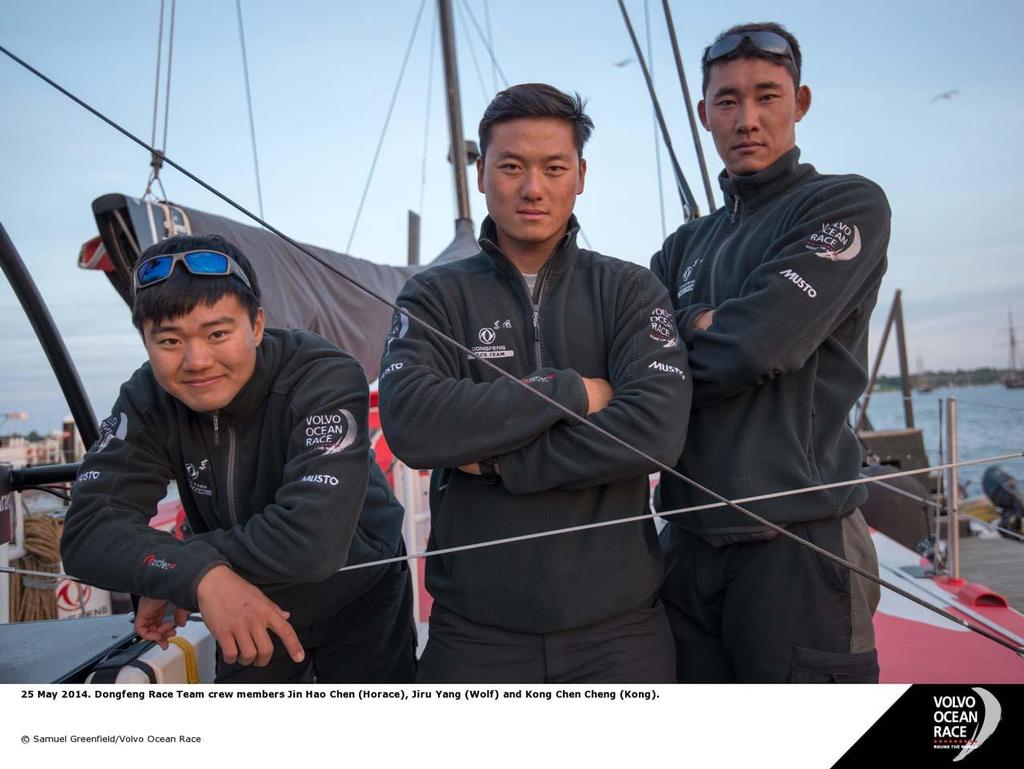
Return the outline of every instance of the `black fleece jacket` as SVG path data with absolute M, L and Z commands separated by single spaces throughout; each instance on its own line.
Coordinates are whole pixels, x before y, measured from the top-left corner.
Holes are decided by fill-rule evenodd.
M 196 586 L 213 566 L 225 563 L 292 614 L 290 621 L 296 628 L 332 614 L 362 593 L 382 575 L 384 566 L 336 574 L 340 566 L 394 556 L 399 548 L 403 510 L 391 494 L 368 446 L 368 386 L 358 362 L 323 339 L 307 331 L 268 329 L 259 348 L 254 374 L 228 406 L 213 414 L 194 412 L 160 388 L 147 362 L 123 385 L 110 417 L 103 422 L 101 439 L 88 451 L 74 488 L 62 539 L 62 556 L 67 572 L 95 585 L 168 600 L 181 607 L 196 609 Z M 147 525 L 171 480 L 175 481 L 193 533 L 184 543 Z
M 405 309 L 524 381 L 528 388 L 509 380 L 397 313 L 382 363 L 380 407 L 384 432 L 395 455 L 414 467 L 433 468 L 431 550 L 636 515 L 648 510 L 648 475 L 656 466 L 599 435 L 582 421 L 588 404 L 581 376 L 607 378 L 614 390 L 614 399 L 589 419 L 662 461 L 673 463 L 682 447 L 687 419 L 664 417 L 691 398 L 685 354 L 678 343 L 665 290 L 646 268 L 576 248 L 576 219 L 539 274 L 532 297 L 521 274 L 497 248 L 494 226 L 488 217 L 483 223 L 479 255 L 422 272 L 409 280 L 397 302 Z M 583 626 L 635 608 L 653 597 L 661 578 L 662 566 L 653 524 L 650 520 L 428 558 L 425 583 L 437 602 L 476 622 L 517 631 L 543 633 Z M 495 482 L 451 469 L 469 463 L 496 458 L 501 477 Z M 573 419 L 537 398 L 530 388 L 547 395 L 579 416 Z
M 857 478 L 861 461 L 861 446 L 847 423 L 850 410 L 867 382 L 867 327 L 885 268 L 891 214 L 883 190 L 862 176 L 821 175 L 809 164 L 800 164 L 796 147 L 764 171 L 744 177 L 720 177 L 726 205 L 713 214 L 680 227 L 652 258 L 652 269 L 670 291 L 680 332 L 686 341 L 695 388 L 686 445 L 676 469 L 728 498 L 741 498 Z M 861 485 L 749 503 L 750 509 L 779 524 L 844 516 L 867 497 Z M 767 537 L 774 533 L 728 507 L 675 515 L 673 523 L 701 532 L 715 544 Z M 665 511 L 714 501 L 677 479 L 665 476 L 661 481 L 660 506 Z M 713 324 L 705 331 L 692 331 L 693 320 L 708 309 L 714 309 Z

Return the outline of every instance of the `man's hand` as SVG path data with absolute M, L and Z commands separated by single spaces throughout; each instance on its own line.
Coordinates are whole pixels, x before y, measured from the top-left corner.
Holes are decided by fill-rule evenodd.
M 184 627 L 187 622 L 189 612 L 185 609 L 175 607 L 173 621 L 164 619 L 168 606 L 168 601 L 141 596 L 136 614 L 134 625 L 134 630 L 142 639 L 155 642 L 164 650 L 168 649 L 168 639 L 176 634 L 175 627 Z
M 692 330 L 698 330 L 705 331 L 712 325 L 714 316 L 714 310 L 708 310 L 697 316 L 692 325 Z
M 473 475 L 482 475 L 479 463 L 471 463 L 466 465 L 460 466 L 458 469 L 465 473 Z
M 587 415 L 592 414 L 606 407 L 613 396 L 613 391 L 609 382 L 600 378 L 593 378 L 581 377 L 586 390 L 588 401 Z
M 280 638 L 293 661 L 297 663 L 304 660 L 304 651 L 293 628 L 287 621 L 289 614 L 267 598 L 258 588 L 236 574 L 228 566 L 220 565 L 210 570 L 200 581 L 197 590 L 199 608 L 205 623 L 217 641 L 224 661 L 230 664 L 237 662 L 243 665 L 267 666 L 274 648 L 267 629 L 272 631 Z

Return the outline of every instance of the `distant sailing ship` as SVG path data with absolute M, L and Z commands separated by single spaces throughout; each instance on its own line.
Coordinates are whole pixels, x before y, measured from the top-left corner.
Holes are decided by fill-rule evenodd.
M 1017 340 L 1012 315 L 1012 311 L 1008 309 L 1009 326 L 1008 330 L 1009 334 L 1009 367 L 1004 382 L 1006 388 L 1013 389 L 1024 388 L 1024 372 L 1019 369 L 1017 363 Z

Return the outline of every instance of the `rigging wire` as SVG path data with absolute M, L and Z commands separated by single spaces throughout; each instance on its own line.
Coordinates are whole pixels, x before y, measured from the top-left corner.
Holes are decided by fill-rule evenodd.
M 410 37 L 407 45 L 393 93 L 387 111 L 384 123 L 373 157 L 370 168 L 346 247 L 346 253 L 351 253 L 351 248 L 357 229 L 387 131 L 415 39 L 425 5 L 426 0 L 421 0 Z
M 463 9 L 464 4 L 455 6 L 458 14 L 463 34 L 473 65 L 479 86 L 485 103 L 489 102 L 493 95 L 489 94 L 476 54 L 472 38 L 465 20 Z
M 462 4 L 483 44 L 489 55 L 493 66 L 500 77 L 504 88 L 509 87 L 509 81 L 497 60 L 492 47 L 480 26 L 476 18 L 466 0 L 462 0 Z
M 438 25 L 436 21 L 436 8 L 434 14 L 434 20 L 431 24 L 431 33 L 428 62 L 425 116 L 421 166 L 421 176 L 418 211 L 422 215 L 425 195 L 427 174 L 427 153 L 429 141 L 430 124 L 432 101 L 433 79 L 435 62 L 436 42 L 438 31 Z
M 657 118 L 652 109 L 652 129 L 654 142 L 658 196 L 662 240 L 664 241 L 667 237 L 661 158 L 661 147 L 659 137 Z M 652 85 L 654 81 L 654 61 L 648 0 L 644 0 L 643 7 L 647 49 L 647 56 L 650 68 Z
M 250 85 L 250 81 L 241 4 L 241 0 L 236 0 L 236 6 L 239 36 L 243 67 L 244 79 L 250 131 L 252 153 L 259 212 L 261 217 L 265 216 L 264 212 L 255 128 Z
M 686 110 L 703 183 L 708 201 L 708 213 L 713 213 L 716 209 L 713 191 L 707 167 L 702 148 L 699 132 L 694 114 L 693 105 L 686 79 L 674 23 L 669 5 L 669 0 L 662 0 L 663 9 L 683 98 Z
M 156 72 L 154 90 L 150 161 L 150 169 L 145 190 L 142 197 L 146 200 L 151 194 L 154 183 L 158 185 L 164 200 L 166 200 L 166 194 L 159 176 L 163 162 L 163 152 L 156 149 L 157 132 L 159 112 L 159 102 L 163 53 L 164 23 L 166 13 L 165 0 L 161 0 L 158 30 Z M 172 0 L 171 18 L 170 27 L 172 31 L 168 46 L 168 62 L 167 85 L 168 91 L 170 84 L 170 71 L 172 58 L 174 13 L 176 0 Z M 167 128 L 167 108 L 169 101 L 169 94 L 165 102 L 165 113 L 163 139 L 163 144 L 166 148 Z
M 176 0 L 171 0 L 171 4 L 168 47 L 168 56 L 165 89 L 164 119 L 163 132 L 161 151 L 162 154 L 166 152 L 168 136 L 169 116 L 169 106 L 170 100 L 174 42 L 174 37 L 176 13 Z
M 489 0 L 483 0 L 484 13 L 487 36 L 486 47 L 489 52 L 492 52 L 494 48 L 493 34 L 489 6 Z M 493 87 L 493 92 L 496 93 L 500 90 L 498 83 L 498 76 L 495 64 L 496 58 L 491 54 L 491 71 Z
M 165 11 L 165 0 L 161 0 L 160 5 L 160 14 L 158 30 L 156 72 L 154 89 L 153 106 L 152 127 L 150 144 L 156 147 L 157 126 L 158 122 L 160 79 L 162 59 L 163 26 Z
M 676 184 L 683 210 L 684 223 L 700 216 L 699 207 L 686 180 L 673 147 L 671 139 L 650 74 L 647 64 L 623 0 L 618 0 L 618 4 L 637 59 L 640 65 L 642 72 L 662 135 L 674 172 Z
M 511 373 L 475 353 L 463 344 L 357 281 L 331 262 L 289 236 L 170 158 L 164 157 L 166 163 L 203 188 L 364 293 L 391 308 L 425 331 L 478 361 L 480 365 L 532 392 L 533 396 L 565 415 L 574 423 L 585 425 L 615 444 L 631 452 L 695 489 L 718 501 L 717 506 L 728 506 L 765 527 L 811 550 L 821 556 L 911 601 L 1024 656 L 1024 648 L 1013 646 L 988 631 L 970 624 L 941 609 L 933 606 L 900 587 L 817 545 L 710 489 L 595 423 L 581 418 L 566 406 L 530 386 Z M 144 149 L 152 151 L 151 147 L 132 133 L 1 45 L 0 52 Z M 1005 457 L 995 457 L 984 461 L 998 461 Z M 861 482 L 855 480 L 838 485 Z M 1010 459 L 1018 455 L 1014 454 L 1005 456 Z
M 339 572 L 350 571 L 415 560 L 531 540 L 654 519 L 661 519 L 696 511 L 719 508 L 736 504 L 767 500 L 856 485 L 874 484 L 882 486 L 921 502 L 936 504 L 886 483 L 885 480 L 923 474 L 955 466 L 951 464 L 893 472 L 878 476 L 861 476 L 857 479 L 796 489 L 715 503 L 711 503 L 569 527 L 537 532 L 440 549 L 419 552 L 342 567 Z M 1008 457 L 1021 456 L 1019 452 L 1012 454 L 995 456 L 957 462 L 956 467 L 970 466 L 1002 460 Z M 0 567 L 0 573 L 6 572 L 33 575 L 38 573 L 12 567 Z M 66 573 L 50 576 L 80 581 Z M 954 621 L 961 622 L 953 617 Z

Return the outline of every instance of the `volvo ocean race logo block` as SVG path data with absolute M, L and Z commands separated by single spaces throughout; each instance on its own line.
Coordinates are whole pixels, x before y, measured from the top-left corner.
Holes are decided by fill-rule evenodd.
M 358 432 L 354 416 L 347 409 L 339 409 L 328 413 L 312 415 L 306 418 L 304 428 L 305 447 L 310 448 L 317 448 L 325 454 L 337 454 L 354 444 Z
M 650 338 L 655 341 L 660 342 L 665 347 L 673 347 L 677 345 L 675 324 L 673 314 L 669 311 L 660 307 L 654 309 L 650 317 Z
M 810 236 L 805 243 L 805 248 L 811 251 L 817 256 L 833 261 L 848 261 L 854 259 L 861 251 L 861 238 L 857 225 L 850 226 L 841 221 L 837 222 L 824 223 L 821 228 Z
M 99 430 L 101 438 L 95 449 L 97 453 L 101 452 L 107 448 L 111 441 L 115 438 L 122 441 L 126 439 L 128 427 L 128 422 L 126 413 L 122 411 L 117 415 L 112 415 L 106 418 L 101 422 Z
M 1001 719 L 1002 709 L 998 700 L 988 691 L 980 687 L 971 687 L 974 694 L 958 695 L 933 695 L 933 750 L 959 750 L 952 762 L 959 762 L 983 744 L 995 731 Z
M 393 316 L 392 323 L 387 337 L 384 356 L 390 354 L 392 342 L 396 339 L 402 339 L 406 334 L 409 327 L 409 321 L 408 316 L 396 310 Z

